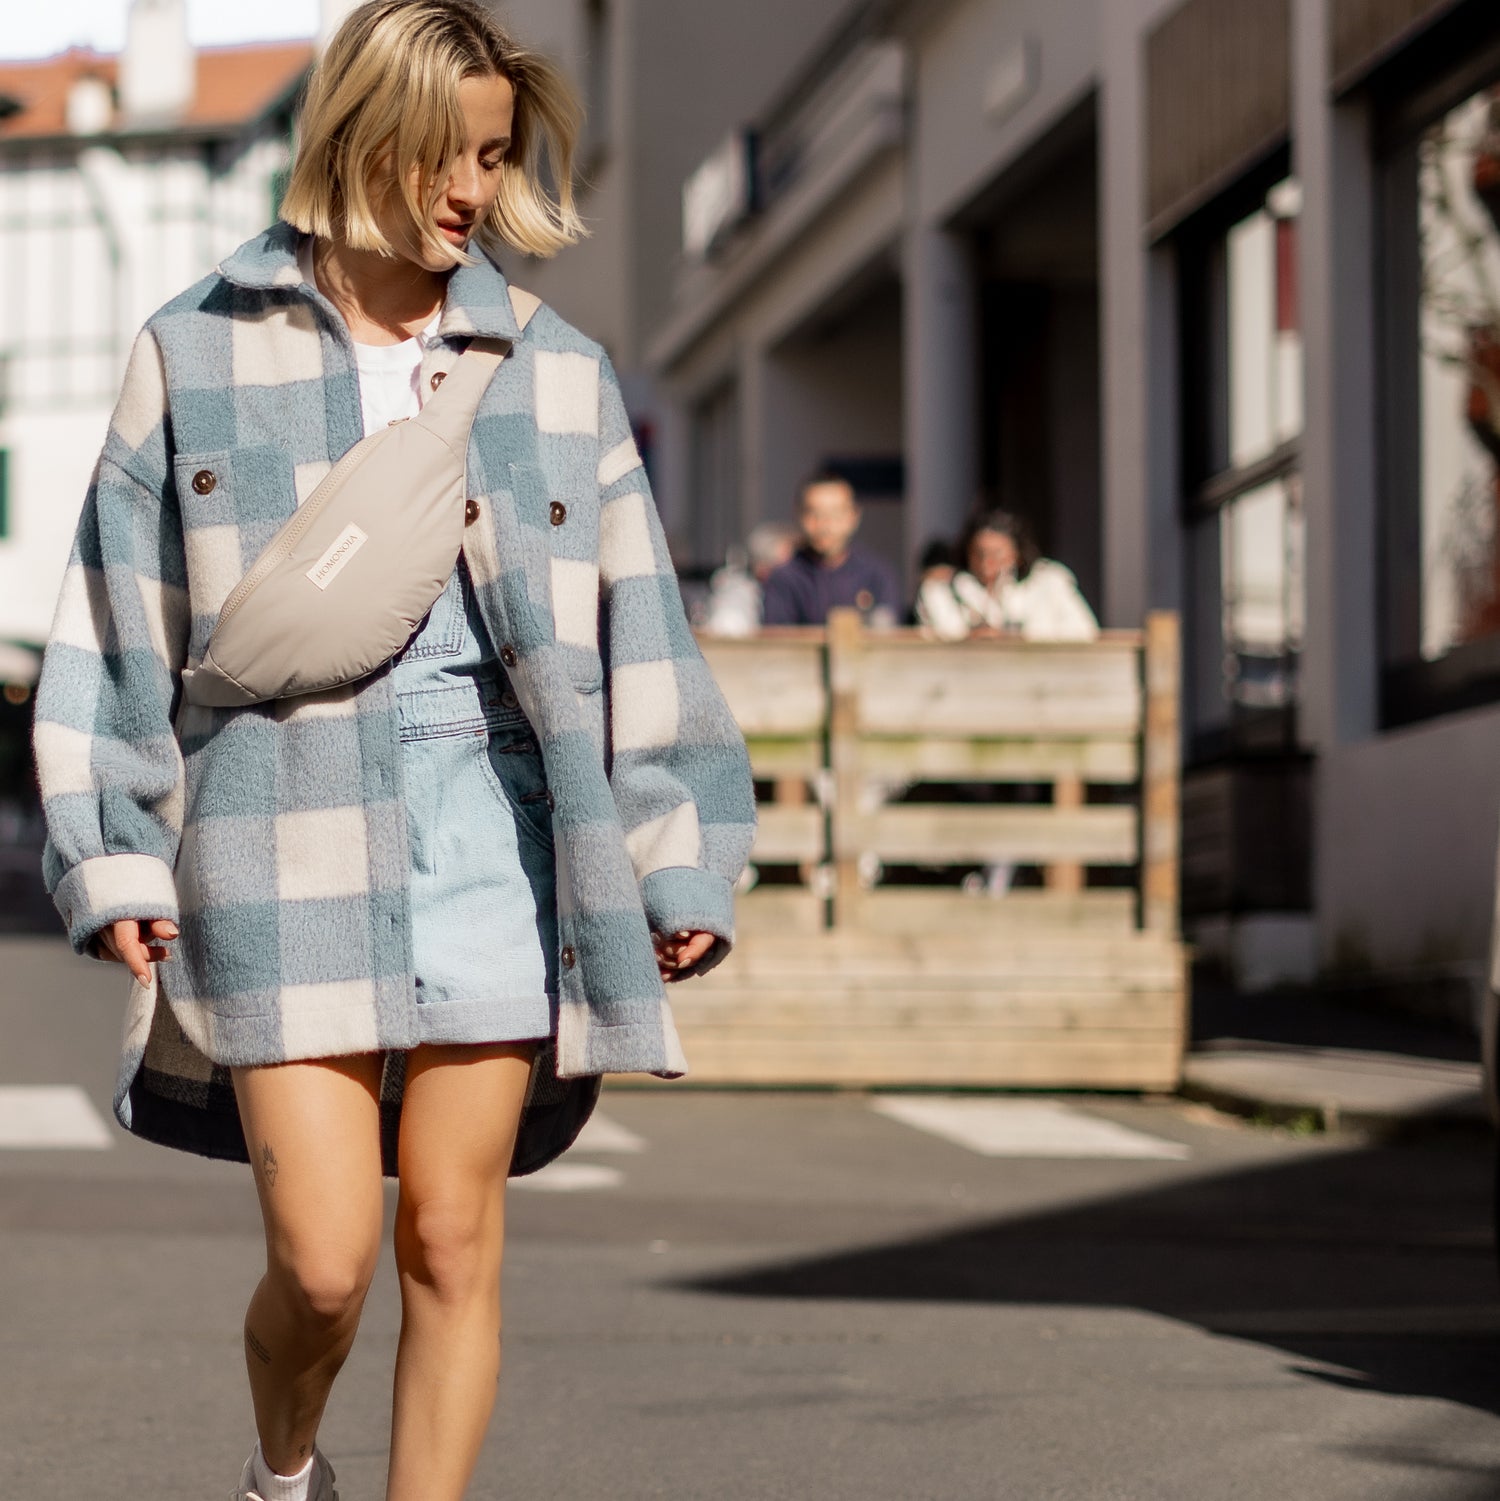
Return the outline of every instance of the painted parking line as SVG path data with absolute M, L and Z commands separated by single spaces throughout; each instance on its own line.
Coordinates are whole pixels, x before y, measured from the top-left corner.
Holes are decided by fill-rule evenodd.
M 1094 1158 L 1183 1160 L 1191 1155 L 1188 1146 L 1144 1133 L 1056 1102 L 1006 1099 L 882 1096 L 871 1100 L 871 1108 L 882 1115 L 985 1156 L 1028 1158 Z
M 509 1185 L 512 1189 L 559 1193 L 589 1192 L 618 1187 L 625 1179 L 620 1170 L 606 1165 L 562 1160 L 555 1162 L 532 1174 L 512 1179 Z
M 646 1144 L 644 1139 L 602 1112 L 595 1111 L 583 1128 L 572 1150 L 587 1153 L 634 1154 L 643 1151 Z
M 108 1127 L 83 1090 L 75 1086 L 0 1086 L 0 1150 L 17 1149 L 109 1149 L 113 1143 Z

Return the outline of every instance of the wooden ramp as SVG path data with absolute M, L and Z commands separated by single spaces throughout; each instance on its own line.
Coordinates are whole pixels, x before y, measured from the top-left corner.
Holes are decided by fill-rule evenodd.
M 713 974 L 673 991 L 674 1012 L 698 1083 L 1169 1088 L 1178 1084 L 1186 1029 L 1186 965 L 1177 927 L 1178 653 L 1176 617 L 1154 615 L 1143 633 L 1109 633 L 1090 645 L 1036 645 L 1007 640 L 938 645 L 910 633 L 864 633 L 852 612 L 837 615 L 828 629 L 702 643 L 744 732 L 764 797 L 753 859 L 761 880 L 739 900 L 737 951 Z M 1029 873 L 1033 884 L 977 893 L 934 882 L 966 866 Z

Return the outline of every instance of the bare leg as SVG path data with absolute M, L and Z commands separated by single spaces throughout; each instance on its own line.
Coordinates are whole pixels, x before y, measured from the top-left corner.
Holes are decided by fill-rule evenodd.
M 504 1191 L 529 1075 L 532 1044 L 458 1047 L 424 1045 L 409 1054 L 399 1150 L 400 1195 L 396 1217 L 395 1248 L 402 1295 L 403 1317 L 395 1372 L 391 1461 L 386 1501 L 460 1501 L 477 1460 L 494 1403 L 500 1358 L 500 1276 L 504 1223 Z
M 233 1071 L 240 1114 L 255 1173 L 266 1233 L 267 1270 L 250 1301 L 245 1324 L 246 1360 L 262 1453 L 275 1472 L 288 1475 L 300 1469 L 310 1454 L 331 1386 L 352 1345 L 364 1299 L 378 1259 L 383 1216 L 378 1107 L 381 1055 L 361 1056 Z

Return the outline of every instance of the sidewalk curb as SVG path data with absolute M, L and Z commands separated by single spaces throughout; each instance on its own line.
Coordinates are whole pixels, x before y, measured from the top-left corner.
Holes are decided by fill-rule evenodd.
M 1305 1127 L 1315 1134 L 1343 1135 L 1390 1140 L 1425 1135 L 1454 1133 L 1481 1138 L 1494 1136 L 1494 1129 L 1481 1113 L 1456 1112 L 1416 1115 L 1342 1108 L 1335 1100 L 1320 1103 L 1276 1101 L 1184 1080 L 1177 1097 L 1262 1124 L 1286 1127 Z
M 1489 1140 L 1496 1134 L 1478 1089 L 1457 1088 L 1448 1096 L 1393 1102 L 1388 1106 L 1342 1098 L 1337 1079 L 1330 1079 L 1326 1088 L 1313 1084 L 1274 1090 L 1222 1076 L 1233 1071 L 1233 1054 L 1219 1051 L 1187 1056 L 1178 1096 L 1230 1114 L 1266 1124 L 1299 1128 L 1315 1133 L 1385 1140 L 1450 1133 Z M 1217 1065 L 1195 1070 L 1195 1062 L 1210 1059 Z

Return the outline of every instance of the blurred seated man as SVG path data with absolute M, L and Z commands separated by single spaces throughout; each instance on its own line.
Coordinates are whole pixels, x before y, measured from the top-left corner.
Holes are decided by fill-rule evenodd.
M 763 622 L 766 626 L 823 625 L 832 609 L 845 606 L 858 609 L 869 626 L 886 629 L 897 623 L 901 598 L 894 570 L 882 559 L 855 546 L 853 539 L 862 518 L 852 485 L 844 478 L 824 472 L 805 482 L 798 507 L 803 545 L 783 566 L 772 572 L 765 584 Z
M 786 522 L 763 522 L 750 531 L 743 550 L 732 548 L 725 565 L 710 577 L 708 600 L 702 623 L 705 630 L 718 635 L 745 636 L 755 634 L 762 622 L 764 584 L 771 574 L 790 559 L 799 540 L 798 529 Z

